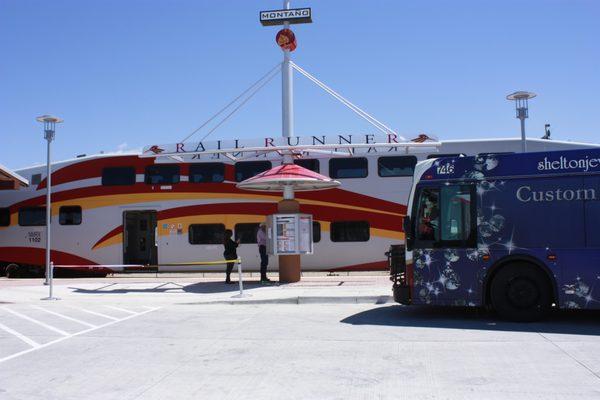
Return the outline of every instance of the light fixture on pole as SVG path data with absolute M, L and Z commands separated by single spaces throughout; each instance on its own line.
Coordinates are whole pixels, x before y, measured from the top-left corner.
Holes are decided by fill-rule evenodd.
M 521 127 L 522 153 L 527 151 L 526 137 L 525 130 L 525 119 L 528 118 L 528 100 L 537 97 L 535 93 L 523 91 L 517 91 L 507 96 L 506 99 L 511 101 L 515 101 L 516 113 L 516 118 L 520 119 Z
M 57 117 L 49 115 L 43 115 L 35 119 L 44 124 L 44 137 L 47 141 L 47 158 L 46 181 L 46 230 L 45 275 L 45 284 L 48 285 L 51 277 L 51 262 L 50 258 L 51 240 L 51 232 L 50 228 L 51 220 L 51 143 L 54 139 L 55 135 L 55 125 L 64 121 Z

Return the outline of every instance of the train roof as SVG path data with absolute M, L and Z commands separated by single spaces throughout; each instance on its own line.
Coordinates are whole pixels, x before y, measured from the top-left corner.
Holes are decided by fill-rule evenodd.
M 507 138 L 486 138 L 445 140 L 441 141 L 441 148 L 433 146 L 429 147 L 413 148 L 414 153 L 434 153 L 439 152 L 444 153 L 444 145 L 454 148 L 463 144 L 467 147 L 469 144 L 486 143 L 520 143 L 521 137 L 509 137 Z M 121 151 L 119 152 L 99 153 L 95 154 L 79 156 L 72 158 L 54 162 L 52 164 L 54 168 L 60 168 L 67 165 L 79 162 L 103 158 L 137 156 L 143 156 L 143 151 Z M 573 141 L 555 140 L 528 138 L 526 142 L 543 145 L 558 145 L 582 147 L 600 147 L 600 145 Z M 19 169 L 18 168 L 16 173 L 26 175 L 33 173 L 43 172 L 46 164 L 40 163 Z M 368 149 L 363 149 L 363 152 L 349 153 L 345 156 L 360 155 L 373 155 L 373 153 L 367 154 L 363 153 Z M 160 162 L 181 162 L 181 160 L 163 158 Z M 344 144 L 339 146 L 342 148 L 348 147 L 352 144 Z M 323 154 L 310 155 L 313 157 L 324 157 Z M 199 162 L 203 160 L 186 160 L 184 161 Z M 258 139 L 247 139 L 250 141 L 255 141 Z M 358 137 L 363 135 L 355 135 Z

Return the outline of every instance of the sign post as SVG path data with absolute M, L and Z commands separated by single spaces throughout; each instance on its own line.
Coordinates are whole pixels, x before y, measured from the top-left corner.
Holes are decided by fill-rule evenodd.
M 283 60 L 281 68 L 282 72 L 282 137 L 294 137 L 293 91 L 293 77 L 290 53 L 295 50 L 297 45 L 294 33 L 289 28 L 291 24 L 312 23 L 312 12 L 311 8 L 306 8 L 290 9 L 290 0 L 283 0 L 283 9 L 279 10 L 260 11 L 260 21 L 263 26 L 283 25 L 283 29 L 279 31 L 276 37 L 276 41 L 283 51 Z

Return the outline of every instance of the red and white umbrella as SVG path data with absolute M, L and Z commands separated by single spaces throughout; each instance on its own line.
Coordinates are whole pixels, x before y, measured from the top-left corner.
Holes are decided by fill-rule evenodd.
M 238 183 L 236 186 L 241 189 L 263 191 L 284 191 L 284 198 L 293 198 L 293 191 L 309 191 L 329 189 L 340 185 L 340 182 L 295 164 L 283 164 Z

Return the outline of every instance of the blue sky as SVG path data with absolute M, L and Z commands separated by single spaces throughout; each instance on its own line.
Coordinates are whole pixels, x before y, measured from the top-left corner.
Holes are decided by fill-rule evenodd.
M 273 40 L 278 28 L 260 26 L 258 11 L 280 8 L 282 1 L 122 0 L 4 0 L 0 2 L 0 162 L 14 169 L 45 161 L 45 143 L 36 116 L 49 113 L 63 117 L 54 147 L 54 160 L 70 158 L 78 154 L 139 148 L 151 143 L 170 143 L 179 141 L 278 62 L 282 54 Z M 600 2 L 592 0 L 464 1 L 303 1 L 292 1 L 292 7 L 312 6 L 314 23 L 294 26 L 299 48 L 292 54 L 296 63 L 408 138 L 424 131 L 443 139 L 518 136 L 519 128 L 512 105 L 504 97 L 514 90 L 533 90 L 539 96 L 530 103 L 529 135 L 542 136 L 544 123 L 551 123 L 555 139 L 600 142 Z M 296 135 L 375 132 L 373 128 L 297 73 L 295 77 Z M 277 77 L 251 100 L 239 113 L 213 134 L 211 138 L 280 136 L 280 81 Z

